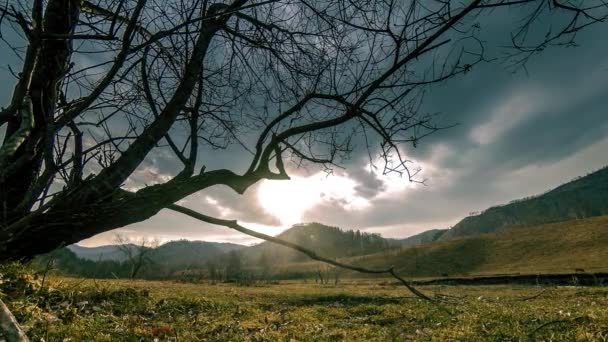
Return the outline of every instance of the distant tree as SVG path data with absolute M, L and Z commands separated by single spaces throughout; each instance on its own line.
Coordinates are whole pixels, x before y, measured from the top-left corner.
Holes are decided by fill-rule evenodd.
M 317 278 L 321 285 L 322 284 L 329 284 L 332 268 L 326 265 L 321 265 L 317 267 Z M 337 276 L 336 278 L 336 285 L 337 283 Z
M 324 276 L 322 271 L 321 268 L 317 268 L 316 276 L 315 281 L 317 283 L 324 284 Z
M 130 267 L 129 277 L 133 279 L 137 276 L 142 267 L 151 262 L 151 261 L 148 255 L 154 248 L 158 247 L 159 243 L 157 239 L 142 237 L 139 239 L 131 239 L 121 234 L 116 234 L 114 240 L 117 244 L 117 248 L 121 251 L 126 258 L 126 261 Z
M 364 249 L 364 243 L 363 238 L 364 240 L 364 234 L 362 234 L 358 229 L 355 233 L 355 242 L 353 247 L 354 249 L 353 254 L 362 254 Z
M 212 260 L 208 260 L 206 267 L 207 266 L 208 279 L 213 283 L 214 283 L 219 280 L 218 268 L 216 262 Z
M 260 278 L 264 280 L 268 280 L 269 278 L 272 265 L 272 262 L 270 257 L 267 251 L 263 251 L 259 258 L 258 263 L 257 263 L 260 270 Z
M 232 251 L 228 253 L 228 258 L 226 268 L 226 279 L 230 281 L 239 281 L 243 276 L 242 263 L 240 254 L 236 251 Z

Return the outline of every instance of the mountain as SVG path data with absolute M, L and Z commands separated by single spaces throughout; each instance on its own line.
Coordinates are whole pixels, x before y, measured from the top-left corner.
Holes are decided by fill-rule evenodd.
M 397 243 L 402 246 L 413 246 L 435 241 L 439 239 L 444 233 L 448 231 L 448 229 L 433 229 L 402 239 L 397 239 Z
M 334 258 L 372 254 L 401 244 L 398 240 L 386 239 L 377 234 L 373 234 L 327 226 L 319 223 L 298 224 L 276 236 L 277 237 L 312 250 L 323 256 Z M 307 256 L 289 248 L 268 242 L 264 242 L 242 250 L 241 254 L 243 259 L 250 263 L 255 263 L 263 258 L 271 260 L 275 263 L 285 263 L 309 260 Z
M 168 242 L 153 249 L 148 255 L 151 260 L 160 265 L 169 265 L 186 266 L 194 264 L 198 264 L 203 265 L 209 258 L 234 250 L 245 247 L 237 244 L 199 241 L 177 240 Z M 76 245 L 71 245 L 66 247 L 78 257 L 82 259 L 94 261 L 106 261 L 108 260 L 121 262 L 127 259 L 126 255 L 121 251 L 117 245 L 109 245 L 94 247 L 87 247 Z M 127 244 L 130 248 L 134 249 L 139 248 L 132 244 Z
M 442 235 L 439 240 L 445 240 L 457 237 L 493 232 L 516 226 L 527 226 L 604 215 L 608 215 L 608 167 L 597 171 L 569 182 L 541 195 L 514 201 L 506 205 L 491 207 L 478 215 L 466 217 Z
M 150 252 L 149 257 L 155 265 L 169 267 L 175 269 L 183 269 L 205 265 L 207 261 L 213 258 L 226 253 L 244 248 L 244 246 L 236 244 L 199 241 L 178 240 L 166 243 L 156 248 Z

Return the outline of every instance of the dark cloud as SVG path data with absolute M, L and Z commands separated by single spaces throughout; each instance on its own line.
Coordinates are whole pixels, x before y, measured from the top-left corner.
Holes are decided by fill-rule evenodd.
M 345 172 L 343 172 L 344 175 L 353 180 L 357 183 L 354 189 L 359 197 L 367 199 L 373 198 L 386 189 L 385 183 L 378 175 L 373 172 L 370 168 L 360 167 L 360 165 L 354 165 Z

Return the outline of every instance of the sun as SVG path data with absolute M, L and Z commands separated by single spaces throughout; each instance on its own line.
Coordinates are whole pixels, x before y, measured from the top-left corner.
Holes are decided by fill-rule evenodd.
M 301 222 L 306 211 L 325 201 L 336 201 L 347 210 L 360 208 L 369 205 L 368 201 L 358 196 L 355 189 L 358 184 L 349 178 L 342 176 L 331 176 L 327 177 L 325 173 L 320 172 L 308 177 L 300 177 L 294 176 L 288 181 L 277 181 L 265 180 L 261 185 L 258 192 L 258 199 L 262 207 L 269 213 L 278 218 L 283 226 L 290 226 Z
M 312 207 L 321 200 L 321 196 L 315 188 L 310 185 L 306 178 L 292 177 L 291 181 L 271 181 L 265 180 L 259 189 L 258 198 L 262 207 L 268 212 L 279 219 L 282 225 L 288 226 L 301 222 L 304 212 Z

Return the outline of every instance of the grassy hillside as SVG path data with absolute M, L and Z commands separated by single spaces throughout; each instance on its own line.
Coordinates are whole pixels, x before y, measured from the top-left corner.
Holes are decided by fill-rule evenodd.
M 445 240 L 456 237 L 491 232 L 515 226 L 527 226 L 604 215 L 608 215 L 608 167 L 567 183 L 539 196 L 513 201 L 506 205 L 489 208 L 479 215 L 471 216 L 463 219 L 451 229 L 443 234 L 440 239 Z
M 393 264 L 400 274 L 411 276 L 424 277 L 525 273 L 564 273 L 573 272 L 577 269 L 583 269 L 587 272 L 608 271 L 608 215 L 593 218 L 527 227 L 517 227 L 503 232 L 483 234 L 440 241 L 363 257 L 349 259 L 350 262 L 379 267 Z
M 448 231 L 447 229 L 431 229 L 415 235 L 411 236 L 407 238 L 397 240 L 401 246 L 413 246 L 438 240 L 444 233 Z

